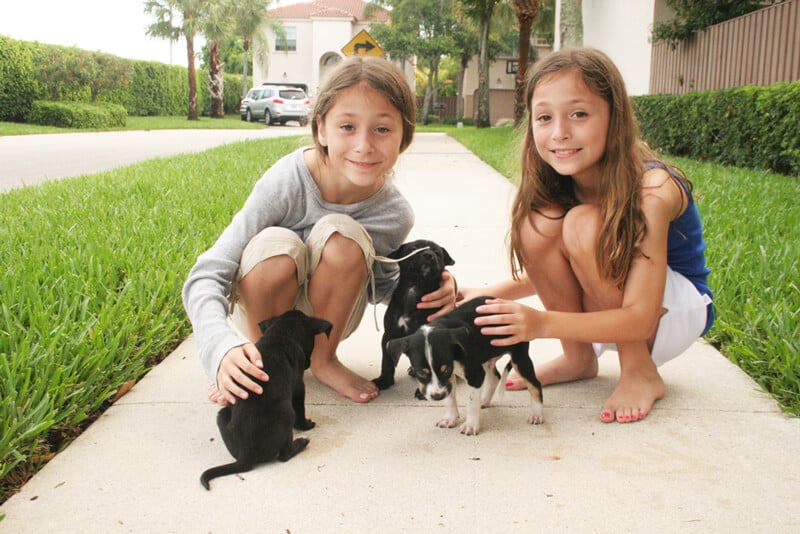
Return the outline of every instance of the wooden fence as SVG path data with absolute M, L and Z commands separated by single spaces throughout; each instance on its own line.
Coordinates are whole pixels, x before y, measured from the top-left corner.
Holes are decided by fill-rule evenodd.
M 435 115 L 441 118 L 449 117 L 452 118 L 456 117 L 457 96 L 439 96 L 432 104 L 428 114 Z M 423 96 L 417 96 L 417 104 L 418 110 L 422 110 L 424 98 Z
M 672 50 L 668 43 L 661 42 L 652 46 L 650 85 L 650 94 L 678 94 L 692 91 L 717 89 L 747 85 L 765 86 L 784 81 L 794 81 L 800 79 L 800 0 L 788 0 L 779 4 L 710 27 Z

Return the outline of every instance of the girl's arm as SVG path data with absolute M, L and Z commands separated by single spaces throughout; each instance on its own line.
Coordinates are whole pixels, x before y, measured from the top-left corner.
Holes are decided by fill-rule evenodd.
M 459 288 L 457 299 L 459 304 L 481 296 L 492 296 L 500 299 L 515 300 L 535 295 L 536 290 L 532 283 L 528 278 L 527 273 L 523 272 L 518 280 L 510 279 L 501 281 L 490 286 L 478 287 L 469 287 Z
M 667 235 L 670 221 L 677 216 L 682 204 L 682 197 L 672 180 L 665 180 L 658 187 L 646 188 L 642 198 L 642 207 L 647 226 L 647 234 L 641 248 L 642 253 L 634 260 L 623 288 L 621 307 L 601 311 L 579 312 L 540 311 L 521 304 L 499 299 L 478 308 L 478 312 L 484 315 L 475 320 L 476 325 L 482 326 L 481 332 L 488 335 L 502 335 L 510 337 L 491 341 L 494 345 L 505 346 L 538 338 L 568 339 L 581 342 L 609 342 L 620 343 L 647 340 L 654 336 L 660 318 L 664 311 L 661 305 L 666 281 Z

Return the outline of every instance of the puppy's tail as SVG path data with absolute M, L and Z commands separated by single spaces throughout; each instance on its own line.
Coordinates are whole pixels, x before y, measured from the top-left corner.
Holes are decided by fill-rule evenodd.
M 495 393 L 498 400 L 502 400 L 505 390 L 505 384 L 507 381 L 510 372 L 513 368 L 513 365 L 511 361 L 509 361 L 504 368 L 496 389 Z
M 209 482 L 213 479 L 222 476 L 249 471 L 253 469 L 254 464 L 240 461 L 236 461 L 231 463 L 218 466 L 209 469 L 203 472 L 200 478 L 200 482 L 206 490 L 210 490 Z

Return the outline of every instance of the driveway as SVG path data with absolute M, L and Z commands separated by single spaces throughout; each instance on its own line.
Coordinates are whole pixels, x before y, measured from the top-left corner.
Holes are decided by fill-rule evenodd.
M 216 146 L 248 139 L 261 139 L 295 135 L 310 135 L 310 129 L 290 124 L 285 126 L 274 126 L 257 130 L 165 130 L 51 134 L 0 137 L 0 193 L 22 186 L 39 184 L 45 181 L 100 172 L 157 157 L 169 156 L 181 153 L 202 151 Z

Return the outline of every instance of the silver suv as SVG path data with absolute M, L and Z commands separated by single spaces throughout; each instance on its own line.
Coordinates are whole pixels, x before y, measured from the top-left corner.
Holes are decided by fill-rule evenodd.
M 263 120 L 267 126 L 277 123 L 282 125 L 291 120 L 298 121 L 302 127 L 308 124 L 311 108 L 311 103 L 305 92 L 300 88 L 284 86 L 265 85 L 252 88 L 241 102 L 240 113 L 242 120 L 250 121 Z

